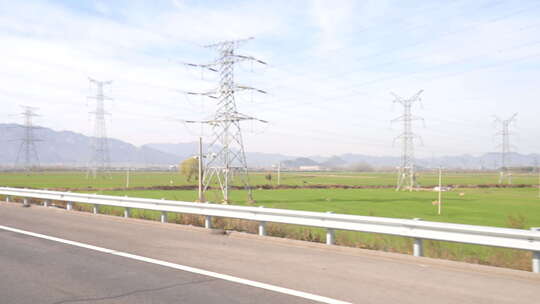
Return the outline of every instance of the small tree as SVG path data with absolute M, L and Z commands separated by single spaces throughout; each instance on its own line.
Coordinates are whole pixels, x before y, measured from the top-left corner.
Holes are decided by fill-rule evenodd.
M 193 157 L 191 158 L 185 159 L 185 160 L 181 162 L 179 168 L 180 174 L 186 176 L 188 182 L 191 181 L 192 176 L 195 176 L 195 180 L 199 179 L 198 178 L 198 159 Z

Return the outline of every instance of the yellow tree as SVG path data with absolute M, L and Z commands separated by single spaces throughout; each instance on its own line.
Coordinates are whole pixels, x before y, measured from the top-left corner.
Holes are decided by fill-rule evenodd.
M 179 168 L 180 174 L 186 176 L 188 182 L 192 180 L 190 179 L 194 176 L 196 181 L 198 177 L 198 160 L 195 158 L 191 157 L 181 162 Z

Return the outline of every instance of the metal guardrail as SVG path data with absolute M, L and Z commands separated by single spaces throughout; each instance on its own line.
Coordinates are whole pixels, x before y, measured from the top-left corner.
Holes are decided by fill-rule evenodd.
M 423 240 L 427 239 L 431 240 L 446 241 L 518 249 L 532 251 L 532 272 L 540 273 L 540 228 L 533 228 L 529 230 L 514 229 L 469 225 L 423 221 L 419 219 L 412 220 L 315 212 L 289 210 L 268 208 L 225 205 L 206 203 L 198 203 L 163 200 L 64 192 L 0 187 L 0 195 L 5 196 L 7 202 L 12 197 L 22 197 L 26 203 L 27 198 L 43 200 L 46 206 L 52 201 L 63 201 L 67 203 L 67 209 L 72 210 L 74 202 L 94 205 L 93 212 L 97 214 L 97 207 L 101 205 L 116 206 L 125 208 L 124 216 L 129 218 L 131 209 L 141 209 L 161 211 L 161 221 L 165 223 L 167 212 L 194 214 L 205 216 L 205 228 L 211 228 L 211 216 L 249 220 L 259 222 L 259 235 L 266 235 L 266 222 L 290 224 L 326 228 L 326 243 L 330 245 L 335 241 L 335 230 L 344 230 L 385 234 L 414 238 L 413 252 L 415 256 L 423 256 Z

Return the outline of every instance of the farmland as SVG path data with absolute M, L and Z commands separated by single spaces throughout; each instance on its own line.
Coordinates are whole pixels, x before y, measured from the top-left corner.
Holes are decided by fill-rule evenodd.
M 502 188 L 487 187 L 498 177 L 495 173 L 448 173 L 443 180 L 448 185 L 476 185 L 469 188 L 458 188 L 443 193 L 443 215 L 436 215 L 437 208 L 431 204 L 438 196 L 429 188 L 412 192 L 404 191 L 396 192 L 392 187 L 394 180 L 394 173 L 350 173 L 336 172 L 308 173 L 288 172 L 282 174 L 281 185 L 302 186 L 296 189 L 277 189 L 265 190 L 262 186 L 276 184 L 275 177 L 270 180 L 265 179 L 265 173 L 255 173 L 251 175 L 255 200 L 252 204 L 275 208 L 292 209 L 349 214 L 402 218 L 422 218 L 426 220 L 504 227 L 508 226 L 508 218 L 515 216 L 525 217 L 524 224 L 528 226 L 540 226 L 540 200 L 537 187 L 532 186 L 537 180 L 535 175 L 522 174 L 514 177 L 515 184 L 528 184 L 532 187 Z M 191 190 L 179 190 L 173 187 L 190 185 L 195 187 L 196 181 L 187 182 L 186 178 L 175 172 L 131 172 L 129 188 L 126 188 L 126 173 L 113 173 L 110 178 L 87 179 L 83 172 L 49 172 L 26 175 L 21 173 L 5 173 L 0 175 L 0 186 L 58 189 L 69 189 L 104 194 L 189 201 L 196 201 L 198 192 Z M 420 173 L 420 184 L 433 186 L 438 178 L 433 172 Z M 245 191 L 231 191 L 232 204 L 247 205 Z M 391 188 L 373 189 L 341 189 L 338 185 L 387 186 Z M 211 202 L 220 202 L 220 193 L 216 189 L 206 192 L 206 199 Z M 315 189 L 309 186 L 325 185 L 330 188 Z M 161 186 L 172 187 L 165 191 Z
M 18 173 L 0 173 L 0 185 L 19 187 L 54 188 L 93 188 L 97 189 L 110 188 L 120 188 L 126 186 L 126 172 L 115 172 L 108 178 L 87 179 L 85 172 L 35 172 L 30 174 Z M 321 185 L 377 186 L 395 186 L 396 178 L 395 173 L 380 172 L 368 173 L 340 172 L 281 172 L 281 184 L 298 186 Z M 169 172 L 145 172 L 135 171 L 130 173 L 129 187 L 171 186 L 196 185 L 196 180 L 187 181 L 185 177 L 173 171 Z M 443 176 L 443 185 L 495 185 L 498 181 L 498 173 L 494 172 L 466 173 L 460 173 L 448 172 Z M 275 172 L 252 172 L 250 176 L 250 182 L 255 188 L 259 185 L 277 185 L 277 176 Z M 536 185 L 539 178 L 534 174 L 521 173 L 513 175 L 513 184 Z M 438 182 L 438 175 L 434 172 L 419 172 L 418 177 L 419 183 L 423 186 L 435 186 Z M 270 181 L 265 177 L 270 174 Z

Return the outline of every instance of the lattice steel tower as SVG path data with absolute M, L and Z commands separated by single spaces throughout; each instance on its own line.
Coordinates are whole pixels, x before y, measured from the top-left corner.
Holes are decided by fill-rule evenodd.
M 24 120 L 23 129 L 23 137 L 20 139 L 21 143 L 18 152 L 16 162 L 17 167 L 20 163 L 22 154 L 23 161 L 22 168 L 26 171 L 30 171 L 32 168 L 39 167 L 39 159 L 35 143 L 41 141 L 41 140 L 35 137 L 34 130 L 40 128 L 33 125 L 33 117 L 40 116 L 35 113 L 37 108 L 26 106 L 22 106 L 23 110 L 24 111 L 20 113 Z
M 189 123 L 202 123 L 209 124 L 212 128 L 213 136 L 206 157 L 203 176 L 203 188 L 205 192 L 214 181 L 218 182 L 222 192 L 223 202 L 229 203 L 230 182 L 234 176 L 238 176 L 248 193 L 248 200 L 253 200 L 249 179 L 248 170 L 240 123 L 247 120 L 264 121 L 238 112 L 235 98 L 237 91 L 252 90 L 264 93 L 264 91 L 238 84 L 234 81 L 234 72 L 236 64 L 246 61 L 252 61 L 264 64 L 264 62 L 251 56 L 236 54 L 235 50 L 243 43 L 254 38 L 240 40 L 226 41 L 204 46 L 218 50 L 219 56 L 215 62 L 207 64 L 187 64 L 191 66 L 199 67 L 219 73 L 219 88 L 211 91 L 202 93 L 188 92 L 188 94 L 208 96 L 217 100 L 217 109 L 213 119 L 200 121 L 185 121 Z
M 87 178 L 91 175 L 95 178 L 99 173 L 110 177 L 110 159 L 108 141 L 106 133 L 106 123 L 105 116 L 110 113 L 105 112 L 104 103 L 105 100 L 113 100 L 104 94 L 104 86 L 112 84 L 112 81 L 99 81 L 89 78 L 90 83 L 90 87 L 94 86 L 96 94 L 88 97 L 96 100 L 96 107 L 95 111 L 89 113 L 94 114 L 94 134 L 92 139 L 90 157 L 87 172 Z
M 512 145 L 510 143 L 510 135 L 511 133 L 509 127 L 515 120 L 517 113 L 514 113 L 509 119 L 503 120 L 497 117 L 495 119 L 495 123 L 500 124 L 502 130 L 495 134 L 495 136 L 501 136 L 501 145 L 499 146 L 501 149 L 501 169 L 499 177 L 499 184 L 503 183 L 505 179 L 508 181 L 508 185 L 512 183 L 512 176 L 508 169 L 510 159 L 510 155 Z
M 420 90 L 418 93 L 407 99 L 402 98 L 393 93 L 392 94 L 395 98 L 394 103 L 400 103 L 403 107 L 403 115 L 391 121 L 393 122 L 400 121 L 403 123 L 403 132 L 393 140 L 401 139 L 402 145 L 402 153 L 400 166 L 398 170 L 397 185 L 396 190 L 407 189 L 411 190 L 418 185 L 417 184 L 415 172 L 414 144 L 414 139 L 420 137 L 412 132 L 412 121 L 417 120 L 422 120 L 424 119 L 412 115 L 412 105 L 416 102 L 421 100 L 420 95 L 424 90 Z

